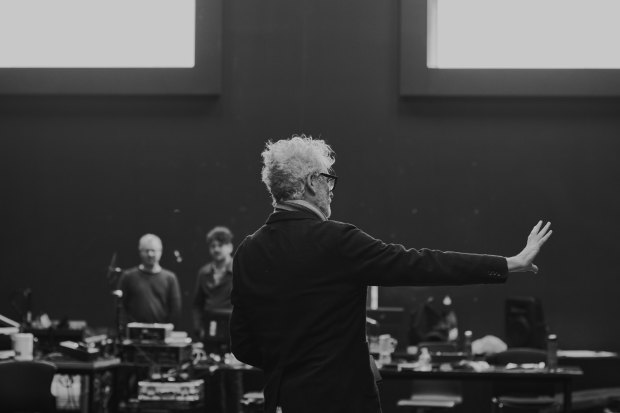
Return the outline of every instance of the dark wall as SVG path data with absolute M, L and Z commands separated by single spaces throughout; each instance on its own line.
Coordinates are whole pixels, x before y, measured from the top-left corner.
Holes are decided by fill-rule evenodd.
M 270 0 L 258 2 L 233 0 L 225 2 L 224 30 L 223 93 L 217 98 L 115 97 L 0 97 L 2 272 L 0 280 L 0 313 L 16 317 L 10 296 L 19 288 L 32 287 L 35 309 L 56 318 L 86 319 L 91 325 L 113 325 L 113 303 L 105 273 L 113 253 L 117 251 L 119 267 L 137 264 L 137 239 L 145 232 L 159 233 L 164 242 L 163 265 L 178 273 L 184 293 L 184 326 L 189 327 L 189 306 L 196 268 L 206 260 L 205 231 L 218 224 L 230 226 L 238 240 L 261 225 L 270 210 L 270 200 L 260 180 L 260 153 L 266 141 L 302 132 L 326 139 L 337 152 L 336 169 L 340 179 L 333 206 L 333 219 L 352 222 L 381 239 L 411 246 L 509 255 L 519 252 L 537 219 L 551 220 L 555 233 L 538 259 L 540 275 L 514 274 L 506 285 L 451 288 L 383 288 L 380 304 L 411 306 L 431 295 L 452 294 L 462 328 L 471 328 L 476 337 L 489 333 L 503 337 L 503 303 L 506 296 L 531 295 L 541 297 L 550 327 L 559 335 L 561 347 L 620 350 L 620 334 L 614 327 L 619 313 L 617 268 L 620 198 L 617 185 L 620 169 L 617 159 L 620 101 L 613 99 L 401 99 L 398 94 L 398 2 L 360 0 L 355 2 Z M 174 260 L 173 249 L 180 250 L 183 262 Z

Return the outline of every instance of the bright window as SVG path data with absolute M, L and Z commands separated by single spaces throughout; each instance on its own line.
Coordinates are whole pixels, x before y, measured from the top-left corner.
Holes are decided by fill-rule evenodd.
M 486 68 L 545 69 L 611 69 L 620 68 L 620 49 L 617 44 L 620 37 L 620 0 L 428 0 L 428 35 L 427 64 L 429 68 L 450 69 Z
M 0 0 L 0 68 L 192 68 L 195 64 L 195 0 Z

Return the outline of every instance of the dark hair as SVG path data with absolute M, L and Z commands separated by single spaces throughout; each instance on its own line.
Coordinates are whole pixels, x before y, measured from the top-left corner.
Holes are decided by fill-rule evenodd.
M 213 241 L 217 241 L 222 244 L 227 244 L 232 243 L 233 235 L 231 231 L 227 228 L 223 226 L 216 226 L 207 233 L 206 237 L 206 241 L 209 246 Z

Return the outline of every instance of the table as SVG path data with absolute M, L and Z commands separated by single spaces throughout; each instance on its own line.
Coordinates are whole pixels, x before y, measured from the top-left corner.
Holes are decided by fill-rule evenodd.
M 380 369 L 381 377 L 385 380 L 437 379 L 466 381 L 471 380 L 492 382 L 497 381 L 516 381 L 523 380 L 545 382 L 550 382 L 561 385 L 563 396 L 563 411 L 567 413 L 571 411 L 571 406 L 572 400 L 571 396 L 572 388 L 572 383 L 574 379 L 583 375 L 581 368 L 573 366 L 563 366 L 553 370 L 545 369 L 547 368 L 534 369 L 495 367 L 479 371 L 461 369 L 424 371 L 409 369 L 398 370 L 396 365 L 387 365 Z
M 88 361 L 80 361 L 72 359 L 57 358 L 46 360 L 57 366 L 57 374 L 75 375 L 79 375 L 86 378 L 86 386 L 82 387 L 82 393 L 87 388 L 87 400 L 86 405 L 81 406 L 81 413 L 104 413 L 108 411 L 110 394 L 106 389 L 108 384 L 111 392 L 112 382 L 105 383 L 109 378 L 110 371 L 120 365 L 121 360 L 115 357 Z

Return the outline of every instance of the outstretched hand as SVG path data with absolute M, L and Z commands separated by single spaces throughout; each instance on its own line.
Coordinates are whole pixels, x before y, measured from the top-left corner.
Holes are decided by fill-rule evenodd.
M 539 221 L 533 228 L 528 237 L 526 246 L 520 253 L 515 256 L 507 258 L 508 268 L 509 272 L 521 272 L 530 271 L 536 273 L 538 272 L 538 268 L 533 262 L 540 250 L 542 246 L 552 234 L 552 230 L 549 230 L 551 223 L 549 222 L 542 228 L 543 221 Z

